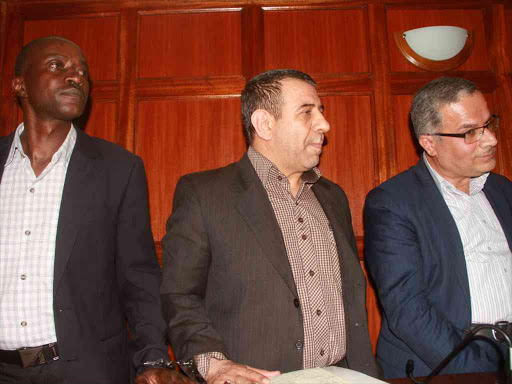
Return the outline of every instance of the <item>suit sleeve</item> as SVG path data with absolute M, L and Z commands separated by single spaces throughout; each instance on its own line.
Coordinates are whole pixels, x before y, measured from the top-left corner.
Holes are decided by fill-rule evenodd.
M 420 248 L 417 229 L 408 218 L 407 210 L 396 203 L 396 197 L 381 189 L 377 189 L 369 193 L 366 201 L 364 217 L 365 221 L 365 248 L 367 264 L 376 285 L 381 304 L 391 332 L 406 345 L 432 369 L 440 363 L 464 337 L 462 330 L 455 328 L 429 299 L 429 282 L 423 280 L 425 275 L 423 268 L 431 264 L 432 255 L 424 254 Z M 491 348 L 482 348 L 476 343 L 470 343 L 450 364 L 447 369 L 454 371 L 462 370 L 469 365 L 476 367 L 480 366 L 480 370 L 492 370 L 498 356 Z
M 116 265 L 118 281 L 131 334 L 132 360 L 134 367 L 138 367 L 142 362 L 168 358 L 167 348 L 165 342 L 165 323 L 162 315 L 159 291 L 161 280 L 161 273 L 156 256 L 153 238 L 150 226 L 146 175 L 141 158 L 137 158 L 130 173 L 118 214 Z
M 162 240 L 164 281 L 161 288 L 164 316 L 168 324 L 168 331 L 172 346 L 178 359 L 189 359 L 202 353 L 215 351 L 225 353 L 225 348 L 221 338 L 214 328 L 205 308 L 204 302 L 211 260 L 211 255 L 208 234 L 204 224 L 201 209 L 201 200 L 189 176 L 183 176 L 178 183 L 175 192 L 172 214 L 167 221 L 166 234 Z

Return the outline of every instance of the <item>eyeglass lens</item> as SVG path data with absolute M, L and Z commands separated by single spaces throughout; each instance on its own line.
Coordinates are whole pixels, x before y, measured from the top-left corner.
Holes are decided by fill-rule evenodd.
M 469 130 L 465 135 L 465 140 L 466 144 L 471 144 L 475 142 L 480 140 L 480 139 L 483 135 L 484 131 L 487 127 L 490 131 L 494 133 L 498 130 L 499 120 L 498 118 L 493 118 L 492 120 L 488 122 L 485 126 Z

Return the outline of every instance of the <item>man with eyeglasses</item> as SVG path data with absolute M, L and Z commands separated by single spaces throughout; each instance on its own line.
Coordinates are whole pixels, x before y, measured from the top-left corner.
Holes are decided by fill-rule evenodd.
M 443 77 L 430 82 L 414 96 L 410 113 L 416 137 L 424 152 L 418 164 L 384 183 L 368 194 L 365 209 L 365 247 L 368 266 L 376 285 L 383 311 L 383 322 L 378 344 L 377 357 L 387 378 L 406 376 L 405 366 L 409 359 L 414 360 L 415 376 L 427 376 L 453 350 L 470 330 L 479 324 L 501 322 L 510 335 L 512 316 L 512 183 L 506 178 L 491 172 L 496 164 L 498 117 L 490 112 L 483 94 L 474 83 L 463 79 Z M 461 373 L 499 370 L 502 360 L 499 343 L 480 339 L 468 345 L 441 373 Z

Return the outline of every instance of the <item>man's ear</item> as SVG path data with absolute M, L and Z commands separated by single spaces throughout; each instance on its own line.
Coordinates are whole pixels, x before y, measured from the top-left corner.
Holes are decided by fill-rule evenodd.
M 11 82 L 11 86 L 13 90 L 18 97 L 26 97 L 26 91 L 24 83 L 24 79 L 21 77 L 14 77 Z
M 271 140 L 273 136 L 273 129 L 275 120 L 271 114 L 267 111 L 262 109 L 256 109 L 251 116 L 251 122 L 255 130 L 256 135 L 261 139 L 265 141 Z
M 419 138 L 419 143 L 420 145 L 425 151 L 429 156 L 434 157 L 436 154 L 436 145 L 438 142 L 434 136 L 428 135 L 421 135 Z

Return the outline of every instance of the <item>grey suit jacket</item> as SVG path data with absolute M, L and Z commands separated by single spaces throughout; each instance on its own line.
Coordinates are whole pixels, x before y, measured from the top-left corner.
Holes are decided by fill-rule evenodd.
M 188 175 L 181 178 L 175 191 L 174 210 L 167 223 L 167 232 L 163 240 L 164 280 L 161 289 L 164 313 L 168 321 L 171 343 L 178 358 L 187 359 L 204 352 L 219 351 L 234 361 L 259 368 L 286 372 L 302 368 L 302 348 L 304 339 L 303 320 L 297 293 L 281 232 L 266 192 L 246 154 L 240 161 L 221 169 Z M 313 189 L 333 228 L 340 260 L 347 329 L 347 357 L 343 363 L 350 368 L 376 376 L 377 370 L 369 340 L 365 302 L 366 282 L 360 267 L 347 199 L 341 187 L 321 177 Z
M 77 378 L 88 383 L 128 383 L 130 379 L 130 367 L 136 367 L 144 361 L 168 357 L 165 342 L 165 324 L 161 314 L 159 290 L 161 273 L 154 250 L 154 243 L 150 229 L 146 177 L 141 159 L 116 145 L 100 139 L 91 137 L 77 128 L 77 141 L 70 160 L 64 186 L 57 230 L 53 289 L 54 295 L 54 312 L 58 346 L 61 360 L 79 360 L 84 370 L 76 372 Z M 0 140 L 0 180 L 13 138 L 12 134 Z M 127 318 L 131 330 L 132 340 L 128 341 Z

